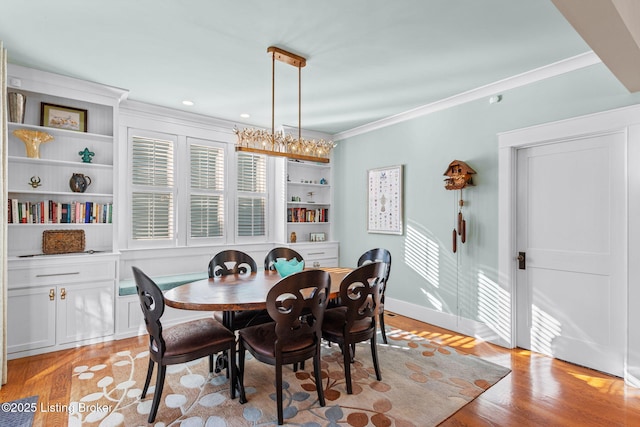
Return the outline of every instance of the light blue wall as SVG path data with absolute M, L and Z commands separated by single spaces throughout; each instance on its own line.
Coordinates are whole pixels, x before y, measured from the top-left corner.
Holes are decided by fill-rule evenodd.
M 604 65 L 599 64 L 502 93 L 502 102 L 490 105 L 486 98 L 340 141 L 334 152 L 335 198 L 336 237 L 340 242 L 340 265 L 353 266 L 361 253 L 373 247 L 385 247 L 391 251 L 393 258 L 390 282 L 387 297 L 468 319 L 486 322 L 490 317 L 502 315 L 496 306 L 487 307 L 482 303 L 487 300 L 497 301 L 508 296 L 482 294 L 497 289 L 498 245 L 498 133 L 529 126 L 640 103 L 640 93 L 630 94 L 613 76 Z M 366 178 L 368 169 L 399 164 L 404 165 L 404 205 L 405 233 L 401 236 L 366 233 Z M 475 186 L 464 190 L 465 206 L 463 210 L 468 226 L 467 244 L 458 246 L 457 255 L 451 252 L 451 235 L 455 222 L 459 192 L 444 190 L 443 174 L 450 162 L 456 159 L 467 162 L 478 173 L 474 178 Z

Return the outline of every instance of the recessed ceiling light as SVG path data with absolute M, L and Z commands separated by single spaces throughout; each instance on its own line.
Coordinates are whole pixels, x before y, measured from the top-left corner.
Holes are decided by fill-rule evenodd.
M 251 115 L 247 113 L 244 113 L 240 114 L 240 117 L 243 118 L 249 118 L 250 116 Z
M 186 106 L 193 106 L 194 104 L 194 102 L 189 100 L 186 100 L 182 101 L 182 104 Z

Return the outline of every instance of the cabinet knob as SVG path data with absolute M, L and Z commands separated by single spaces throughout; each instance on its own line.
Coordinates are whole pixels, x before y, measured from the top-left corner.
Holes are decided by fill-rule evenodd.
M 66 297 L 66 290 L 65 288 L 61 288 L 60 295 L 61 300 L 64 300 Z
M 51 288 L 53 289 L 50 289 L 49 294 L 50 301 L 54 301 L 55 299 L 55 289 Z

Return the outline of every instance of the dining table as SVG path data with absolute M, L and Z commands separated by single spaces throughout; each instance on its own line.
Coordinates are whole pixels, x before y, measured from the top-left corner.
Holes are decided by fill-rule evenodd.
M 266 301 L 268 292 L 282 277 L 276 270 L 265 270 L 252 272 L 245 274 L 233 274 L 200 280 L 184 284 L 168 290 L 164 293 L 165 305 L 175 308 L 187 310 L 206 311 L 223 311 L 223 323 L 229 330 L 234 330 L 233 325 L 234 312 L 245 310 L 255 310 L 266 309 Z M 329 298 L 333 299 L 339 297 L 340 285 L 344 277 L 354 269 L 342 267 L 321 267 L 313 269 L 320 269 L 326 271 L 330 274 L 331 282 Z M 226 368 L 227 364 L 226 356 L 216 358 L 216 372 Z M 309 271 L 312 268 L 304 268 Z
M 189 310 L 235 312 L 233 311 L 266 309 L 266 297 L 270 289 L 282 278 L 276 270 L 265 270 L 242 274 L 235 274 L 199 280 L 181 285 L 164 292 L 165 304 L 173 308 Z M 331 279 L 330 298 L 336 298 L 339 294 L 340 284 L 345 276 L 354 269 L 342 267 L 325 267 L 320 269 L 329 272 Z

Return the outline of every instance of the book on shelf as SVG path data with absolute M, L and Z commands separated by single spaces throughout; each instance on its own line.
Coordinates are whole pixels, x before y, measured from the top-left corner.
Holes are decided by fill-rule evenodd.
M 302 222 L 328 222 L 328 208 L 321 208 L 313 209 L 302 207 L 293 207 L 287 209 L 287 222 L 293 223 Z
M 113 207 L 112 203 L 82 202 L 77 201 L 71 202 L 59 202 L 51 200 L 46 200 L 37 202 L 31 201 L 21 201 L 18 199 L 13 198 L 8 200 L 8 223 L 46 224 L 67 223 L 87 224 L 88 223 L 112 223 L 112 217 Z

